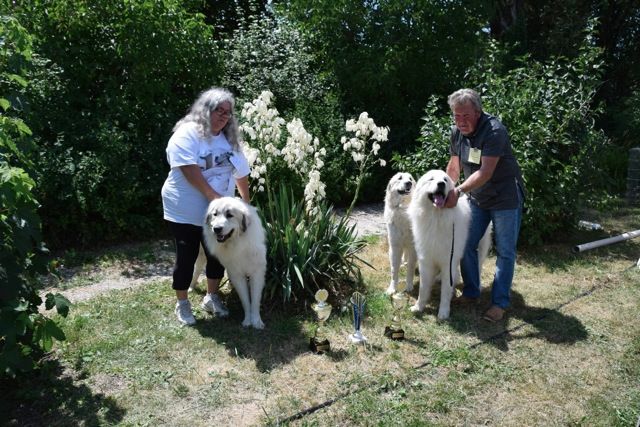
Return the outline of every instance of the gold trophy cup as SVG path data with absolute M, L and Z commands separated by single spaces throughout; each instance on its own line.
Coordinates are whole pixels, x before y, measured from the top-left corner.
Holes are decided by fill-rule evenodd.
M 330 351 L 330 343 L 327 337 L 326 327 L 324 324 L 331 314 L 332 306 L 328 303 L 326 301 L 328 297 L 328 291 L 324 289 L 320 289 L 315 294 L 316 303 L 312 304 L 312 308 L 316 314 L 318 325 L 314 336 L 310 340 L 310 349 L 317 354 L 321 354 Z
M 404 292 L 406 288 L 406 283 L 399 283 L 396 288 L 396 292 L 390 296 L 390 298 L 394 314 L 390 326 L 385 327 L 384 335 L 393 340 L 404 340 L 404 331 L 401 326 L 401 322 L 400 318 L 402 310 L 406 307 L 409 299 L 408 295 Z

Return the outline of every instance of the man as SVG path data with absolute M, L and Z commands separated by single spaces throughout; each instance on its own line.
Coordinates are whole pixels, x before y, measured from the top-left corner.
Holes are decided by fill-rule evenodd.
M 498 119 L 483 112 L 480 96 L 472 89 L 459 89 L 447 98 L 456 125 L 452 127 L 449 163 L 446 172 L 456 183 L 463 171 L 465 180 L 448 195 L 445 208 L 454 207 L 462 193 L 468 193 L 472 215 L 467 243 L 461 263 L 461 271 L 464 284 L 462 299 L 468 301 L 477 301 L 480 295 L 480 278 L 478 262 L 478 245 L 488 226 L 492 222 L 497 259 L 496 268 L 491 294 L 491 305 L 482 317 L 488 321 L 495 322 L 503 319 L 510 302 L 510 291 L 514 273 L 517 241 L 521 222 L 523 201 L 525 192 L 520 168 L 513 154 L 507 130 Z

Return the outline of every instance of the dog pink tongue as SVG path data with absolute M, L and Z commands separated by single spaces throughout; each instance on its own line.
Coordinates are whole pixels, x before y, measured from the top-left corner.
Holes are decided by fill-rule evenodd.
M 439 208 L 443 207 L 445 202 L 445 198 L 441 195 L 437 194 L 433 196 L 434 201 L 434 205 Z

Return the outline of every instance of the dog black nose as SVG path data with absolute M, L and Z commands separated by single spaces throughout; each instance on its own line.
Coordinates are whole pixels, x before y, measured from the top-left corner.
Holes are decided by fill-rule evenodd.
M 219 234 L 222 232 L 222 227 L 214 227 L 213 229 L 214 233 Z
M 438 182 L 437 187 L 439 191 L 444 191 L 444 190 L 446 186 L 445 182 L 441 181 L 442 182 Z
M 405 190 L 407 191 L 411 190 L 412 186 L 412 183 L 410 182 L 406 182 L 404 186 L 405 186 Z

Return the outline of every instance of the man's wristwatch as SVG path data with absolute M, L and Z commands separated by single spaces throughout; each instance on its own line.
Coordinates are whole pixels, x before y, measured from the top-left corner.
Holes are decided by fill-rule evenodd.
M 465 194 L 459 187 L 457 188 L 456 189 L 456 193 L 458 197 L 459 197 L 464 194 Z

